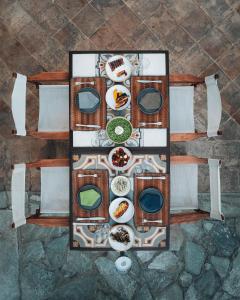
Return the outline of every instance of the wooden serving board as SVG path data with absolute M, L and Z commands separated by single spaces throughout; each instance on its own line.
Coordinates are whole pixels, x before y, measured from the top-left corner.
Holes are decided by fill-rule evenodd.
M 105 220 L 99 220 L 95 221 L 91 220 L 77 221 L 80 223 L 105 223 L 109 221 L 109 215 L 108 211 L 109 205 L 109 176 L 107 170 L 84 170 L 81 169 L 77 170 L 72 170 L 72 201 L 73 201 L 72 205 L 73 219 L 82 217 L 86 218 L 93 217 L 105 217 Z M 99 207 L 92 211 L 85 210 L 81 208 L 78 203 L 78 198 L 77 196 L 79 189 L 83 186 L 88 184 L 96 185 L 102 192 L 103 197 L 102 202 Z M 98 177 L 85 177 L 79 178 L 77 175 L 79 174 L 98 174 Z
M 143 173 L 135 175 L 134 180 L 134 199 L 135 215 L 134 217 L 136 226 L 153 226 L 158 227 L 165 226 L 169 224 L 169 194 L 170 196 L 169 189 L 169 175 L 160 173 Z M 138 202 L 141 192 L 146 189 L 151 187 L 159 189 L 163 195 L 164 199 L 164 203 L 162 208 L 159 212 L 155 213 L 147 213 L 142 210 Z M 150 223 L 152 222 L 143 223 L 143 219 L 152 220 L 162 220 L 164 223 Z M 161 177 L 165 176 L 165 179 L 137 179 L 139 177 Z
M 82 127 L 76 127 L 76 124 L 93 125 L 99 125 L 102 129 L 106 128 L 107 114 L 107 107 L 105 99 L 106 93 L 106 87 L 105 78 L 99 77 L 77 77 L 71 79 L 70 83 L 71 87 L 71 100 L 70 98 L 71 103 L 70 107 L 71 129 L 75 131 L 83 131 L 87 130 L 90 131 L 97 130 L 96 128 Z M 86 87 L 95 88 L 98 92 L 100 96 L 101 102 L 99 108 L 93 113 L 84 113 L 80 111 L 76 103 L 76 96 L 80 89 Z M 95 83 L 94 85 L 88 84 L 75 85 L 75 82 L 91 82 L 94 81 Z
M 161 128 L 168 128 L 169 126 L 169 108 L 168 85 L 168 80 L 167 76 L 132 76 L 131 79 L 131 117 L 131 121 L 134 128 L 138 128 L 142 127 L 147 128 L 160 128 L 158 125 L 152 125 L 140 126 L 139 122 L 162 122 Z M 146 114 L 141 111 L 138 105 L 137 101 L 137 97 L 141 90 L 146 88 L 154 88 L 160 91 L 162 95 L 163 99 L 163 104 L 161 110 L 155 114 L 151 115 Z M 161 80 L 163 83 L 140 83 L 136 80 Z

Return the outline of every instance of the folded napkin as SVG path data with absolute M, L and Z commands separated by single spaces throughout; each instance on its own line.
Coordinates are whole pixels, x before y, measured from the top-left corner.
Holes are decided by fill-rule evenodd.
M 140 56 L 140 61 L 142 65 L 141 73 L 140 75 L 158 76 L 162 75 L 166 75 L 166 65 L 165 54 L 163 53 L 145 53 L 141 55 Z
M 74 131 L 73 134 L 73 147 L 91 147 L 94 145 L 94 141 L 96 141 L 97 137 L 97 131 Z
M 140 144 L 141 146 L 150 147 L 166 147 L 167 145 L 167 129 L 165 128 L 149 128 L 144 129 L 140 129 L 141 135 Z
M 90 54 L 75 54 L 73 55 L 72 64 L 72 77 L 94 77 L 96 76 L 95 65 L 96 67 L 97 56 L 96 54 L 92 54 L 88 53 Z
M 90 207 L 94 205 L 98 200 L 100 196 L 100 194 L 93 189 L 91 189 L 81 192 L 80 193 L 80 201 L 81 205 Z

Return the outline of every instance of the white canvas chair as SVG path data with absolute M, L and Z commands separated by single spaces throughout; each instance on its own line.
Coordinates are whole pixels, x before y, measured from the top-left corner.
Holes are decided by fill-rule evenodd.
M 220 220 L 224 219 L 221 209 L 221 197 L 220 174 L 220 161 L 216 159 L 204 159 L 191 156 L 171 156 L 171 196 L 170 207 L 172 223 L 190 222 L 196 220 L 208 217 Z M 208 164 L 209 168 L 210 186 L 210 193 L 211 205 L 210 214 L 202 211 L 199 209 L 198 198 L 198 164 Z
M 44 72 L 28 77 L 24 75 L 14 73 L 15 81 L 12 96 L 12 112 L 16 130 L 12 132 L 17 135 L 24 136 L 29 135 L 35 137 L 49 139 L 67 139 L 69 135 L 69 88 L 68 84 L 54 84 L 60 81 L 67 82 L 68 78 L 68 73 L 64 72 Z M 27 82 L 36 84 L 39 88 L 39 111 L 38 130 L 26 130 L 26 100 Z
M 206 76 L 205 79 L 196 77 L 191 75 L 172 75 L 170 78 L 170 125 L 171 141 L 178 141 L 191 140 L 206 136 L 211 137 L 220 135 L 219 127 L 221 119 L 222 109 L 221 97 L 217 83 L 217 75 Z M 207 128 L 207 132 L 196 132 L 194 121 L 194 86 L 205 82 L 207 90 L 207 109 L 208 113 L 207 121 L 208 123 Z
M 50 159 L 48 160 L 41 160 L 36 162 L 24 164 L 15 164 L 13 169 L 12 176 L 11 190 L 13 221 L 13 226 L 16 228 L 26 223 L 31 223 L 46 226 L 68 226 L 69 210 L 69 163 L 68 159 Z M 35 213 L 37 214 L 26 219 L 25 212 L 25 181 L 26 169 L 35 168 L 40 168 L 41 176 L 41 198 L 40 209 Z

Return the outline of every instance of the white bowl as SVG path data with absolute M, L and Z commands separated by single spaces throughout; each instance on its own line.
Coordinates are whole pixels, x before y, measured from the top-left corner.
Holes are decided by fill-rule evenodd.
M 128 199 L 123 197 L 119 197 L 119 198 L 114 199 L 111 203 L 109 207 L 109 213 L 111 218 L 117 223 L 126 223 L 130 221 L 133 217 L 134 215 L 134 207 L 132 202 Z M 114 215 L 114 213 L 119 205 L 122 201 L 127 201 L 129 205 L 127 209 L 121 217 L 117 218 Z
M 129 106 L 131 99 L 131 94 L 129 90 L 123 85 L 114 85 L 107 90 L 106 95 L 106 101 L 109 107 L 113 109 L 113 110 L 117 110 L 117 111 L 125 109 Z M 115 104 L 116 105 L 113 94 L 115 89 L 123 93 L 126 93 L 128 97 L 128 99 L 127 103 L 119 108 L 116 108 Z
M 115 55 L 108 59 L 108 60 L 106 63 L 105 68 L 107 76 L 113 81 L 116 82 L 122 82 L 126 80 L 131 76 L 132 66 L 130 62 L 126 57 L 119 55 Z M 119 59 L 122 58 L 123 58 L 123 65 L 117 67 L 113 72 L 110 67 L 109 62 Z M 118 77 L 116 74 L 120 71 L 122 71 L 125 70 L 127 74 L 127 75 L 122 74 L 124 75 Z
M 126 251 L 130 249 L 133 246 L 135 237 L 134 233 L 131 227 L 127 225 L 121 225 L 120 224 L 112 227 L 109 233 L 109 238 L 108 238 L 110 246 L 115 250 L 118 251 Z M 128 232 L 130 241 L 126 246 L 124 243 L 121 243 L 112 239 L 111 237 L 111 233 L 115 233 L 118 229 L 120 227 L 121 227 L 125 229 Z
M 129 179 L 125 176 L 119 175 L 121 176 L 118 176 L 114 177 L 111 183 L 111 189 L 114 194 L 120 197 L 126 196 L 130 191 L 131 187 L 131 184 Z M 126 187 L 124 191 L 120 191 L 115 187 L 115 183 L 120 179 L 125 180 L 126 184 Z
M 131 165 L 132 163 L 132 154 L 127 148 L 123 147 L 117 147 L 113 148 L 110 152 L 108 156 L 108 161 L 111 167 L 116 170 L 121 171 L 127 170 Z M 114 165 L 113 165 L 112 161 L 112 157 L 116 150 L 120 148 L 122 148 L 124 151 L 129 157 L 129 159 L 126 165 L 122 167 L 118 167 Z

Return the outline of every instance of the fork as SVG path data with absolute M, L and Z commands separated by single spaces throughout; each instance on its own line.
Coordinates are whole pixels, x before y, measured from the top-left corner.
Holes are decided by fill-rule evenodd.
M 137 80 L 137 82 L 142 83 L 162 83 L 162 81 L 160 80 Z
M 141 222 L 146 223 L 150 222 L 153 223 L 161 223 L 162 225 L 163 221 L 161 220 L 151 220 L 143 219 L 143 221 Z
M 75 85 L 81 85 L 88 84 L 95 85 L 95 82 L 93 81 L 89 81 L 91 82 L 75 82 Z
M 98 174 L 78 174 L 78 176 L 77 174 L 78 178 L 87 177 L 92 177 L 97 178 L 98 176 Z
M 152 125 L 162 125 L 162 122 L 139 122 L 140 127 L 141 126 Z

